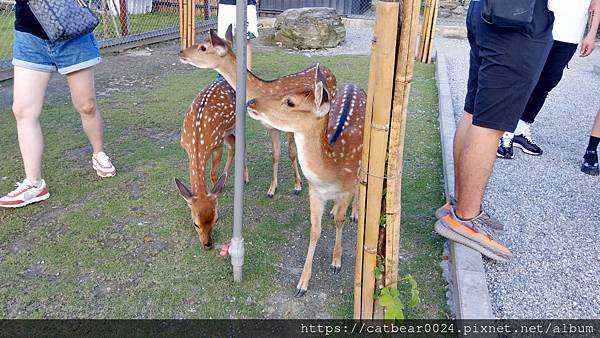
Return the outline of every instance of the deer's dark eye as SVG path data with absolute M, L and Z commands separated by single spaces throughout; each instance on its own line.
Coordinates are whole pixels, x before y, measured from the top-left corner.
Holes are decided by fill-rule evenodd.
M 291 108 L 295 107 L 295 106 L 294 102 L 290 99 L 287 99 L 286 102 L 287 106 Z
M 203 45 L 201 45 L 200 48 L 201 51 L 205 52 L 206 51 L 206 47 Z

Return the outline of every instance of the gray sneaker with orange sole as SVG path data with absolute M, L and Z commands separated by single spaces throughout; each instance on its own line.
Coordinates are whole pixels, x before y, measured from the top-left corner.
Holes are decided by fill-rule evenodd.
M 475 218 L 468 220 L 462 220 L 457 217 L 454 212 L 454 208 L 451 208 L 449 213 L 438 220 L 435 225 L 435 229 L 437 233 L 446 238 L 467 246 L 492 259 L 503 262 L 509 262 L 512 258 L 512 254 L 508 248 L 489 230 L 491 219 L 488 215 L 483 212 Z

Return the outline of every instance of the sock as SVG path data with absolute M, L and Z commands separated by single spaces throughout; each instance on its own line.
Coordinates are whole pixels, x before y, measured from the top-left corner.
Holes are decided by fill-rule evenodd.
M 519 120 L 518 124 L 514 132 L 515 135 L 522 135 L 526 128 L 530 126 L 530 124 L 525 122 L 521 120 Z
M 598 144 L 600 143 L 600 137 L 590 136 L 589 143 L 587 149 L 587 151 L 597 151 Z
M 513 139 L 515 134 L 515 133 L 508 132 L 504 132 L 503 136 L 502 137 L 506 139 Z

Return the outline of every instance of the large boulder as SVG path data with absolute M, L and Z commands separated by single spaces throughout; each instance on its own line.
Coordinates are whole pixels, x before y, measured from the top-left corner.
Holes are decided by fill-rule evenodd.
M 277 17 L 274 27 L 276 29 L 275 40 L 283 46 L 287 48 L 304 49 L 313 49 L 330 48 L 338 46 L 344 41 L 346 34 L 345 28 L 340 17 L 334 9 L 322 7 L 306 7 L 286 10 Z

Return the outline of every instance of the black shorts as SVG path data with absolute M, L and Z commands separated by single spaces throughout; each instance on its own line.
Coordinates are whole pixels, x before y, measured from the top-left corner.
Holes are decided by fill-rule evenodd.
M 547 0 L 537 0 L 533 24 L 518 31 L 501 29 L 487 23 L 481 19 L 481 1 L 471 1 L 467 18 L 468 39 L 471 49 L 468 85 L 464 111 L 473 115 L 473 125 L 498 130 L 514 130 L 538 79 L 553 42 L 551 32 L 554 19 L 553 13 L 547 9 Z

